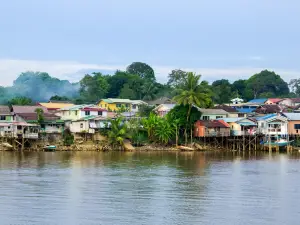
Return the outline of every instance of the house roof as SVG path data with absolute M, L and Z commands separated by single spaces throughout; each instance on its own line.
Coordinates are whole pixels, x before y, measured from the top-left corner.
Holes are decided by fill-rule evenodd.
M 291 98 L 291 100 L 295 103 L 300 103 L 300 98 Z
M 269 101 L 273 103 L 277 103 L 283 100 L 284 99 L 278 98 L 270 98 L 266 101 Z
M 36 114 L 35 110 L 39 108 L 43 110 L 44 114 L 49 113 L 47 108 L 43 106 L 23 106 L 13 105 L 12 108 L 14 113 L 17 114 L 32 113 Z
M 284 113 L 285 116 L 290 120 L 294 121 L 298 121 L 299 120 L 300 122 L 300 113 Z
M 229 113 L 225 111 L 226 110 L 220 109 L 210 109 L 198 108 L 198 109 L 202 114 L 217 115 L 226 115 Z
M 176 102 L 172 101 L 172 99 L 166 97 L 162 97 L 155 100 L 151 101 L 148 102 L 149 105 L 154 105 L 167 104 L 171 104 Z
M 26 121 L 34 121 L 38 120 L 38 118 L 37 113 L 18 113 L 17 115 L 24 119 Z M 48 113 L 44 113 L 43 116 L 45 121 L 51 121 L 58 120 L 61 118 L 53 114 Z
M 251 113 L 257 109 L 251 108 L 236 108 L 236 110 L 240 113 L 247 113 L 245 114 L 250 113 Z
M 47 108 L 48 109 L 60 109 L 66 107 L 74 106 L 74 104 L 70 103 L 55 103 L 51 102 L 49 103 L 38 103 L 38 104 Z
M 221 105 L 215 106 L 214 109 L 222 109 L 227 112 L 230 113 L 237 113 L 238 111 L 234 108 L 223 104 Z
M 83 104 L 81 105 L 76 105 L 65 107 L 60 109 L 59 111 L 74 111 L 79 110 L 86 107 L 95 107 L 95 105 L 93 104 Z
M 169 111 L 175 107 L 177 105 L 175 104 L 162 104 L 158 106 L 153 110 L 156 111 Z
M 223 122 L 218 120 L 216 120 L 202 121 L 204 120 L 200 121 L 200 119 L 197 123 L 201 126 L 204 126 L 208 128 L 228 128 L 230 127 L 224 120 Z
M 256 113 L 263 114 L 267 114 L 276 113 L 283 112 L 284 110 L 284 108 L 283 108 L 278 105 L 262 105 L 258 107 L 255 111 Z
M 80 110 L 82 111 L 103 111 L 101 112 L 106 111 L 108 110 L 98 107 L 85 107 Z
M 267 98 L 262 98 L 258 99 L 254 99 L 247 102 L 249 103 L 255 103 L 262 104 L 268 100 Z
M 244 118 L 236 117 L 234 118 L 220 118 L 216 120 L 222 120 L 226 122 L 227 123 L 234 123 Z
M 8 106 L 0 105 L 0 115 L 12 115 L 10 108 Z

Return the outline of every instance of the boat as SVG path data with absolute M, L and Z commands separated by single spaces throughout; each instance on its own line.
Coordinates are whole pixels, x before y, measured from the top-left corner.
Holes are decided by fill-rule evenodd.
M 44 147 L 44 151 L 55 151 L 56 150 L 56 146 L 54 145 L 47 145 Z
M 292 141 L 288 141 L 284 139 L 280 139 L 276 141 L 275 141 L 272 142 L 272 140 L 269 144 L 269 141 L 265 142 L 264 141 L 264 146 L 270 146 L 268 145 L 275 146 L 279 146 L 281 147 L 290 145 L 293 141 L 292 139 Z

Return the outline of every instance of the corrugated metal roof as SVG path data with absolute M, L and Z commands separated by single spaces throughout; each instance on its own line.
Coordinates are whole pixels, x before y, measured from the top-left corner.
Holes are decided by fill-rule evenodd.
M 266 120 L 273 117 L 277 116 L 277 114 L 270 114 L 260 117 L 256 117 L 256 119 L 257 121 Z
M 21 106 L 13 105 L 12 108 L 13 108 L 13 112 L 16 114 L 25 113 L 36 113 L 35 110 L 39 108 L 43 110 L 44 113 L 48 113 L 48 109 L 46 107 L 40 106 Z
M 262 104 L 269 99 L 265 98 L 261 98 L 259 99 L 254 99 L 249 101 L 248 103 L 260 103 Z
M 39 103 L 39 105 L 46 107 L 48 109 L 60 109 L 66 107 L 74 106 L 74 104 L 70 103 Z
M 0 105 L 0 115 L 11 115 L 12 114 L 9 107 L 8 106 Z
M 290 120 L 295 121 L 299 120 L 300 122 L 300 113 L 284 113 L 285 116 Z
M 229 113 L 225 111 L 226 110 L 220 109 L 210 109 L 198 108 L 199 111 L 203 114 L 218 115 L 226 115 Z
M 257 109 L 245 108 L 236 108 L 237 111 L 241 113 L 251 113 Z

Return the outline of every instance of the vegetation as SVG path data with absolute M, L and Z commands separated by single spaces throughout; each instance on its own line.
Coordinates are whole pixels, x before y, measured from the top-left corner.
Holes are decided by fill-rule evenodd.
M 108 139 L 111 145 L 115 148 L 117 147 L 121 149 L 124 149 L 124 141 L 126 138 L 130 138 L 130 135 L 128 131 L 127 123 L 125 123 L 122 121 L 122 117 L 118 117 L 115 119 L 110 120 L 110 124 L 109 126 L 110 130 L 108 132 Z
M 69 146 L 73 144 L 74 144 L 74 136 L 69 129 L 65 129 L 63 133 L 63 142 L 65 146 Z
M 37 120 L 40 125 L 44 122 L 44 114 L 43 116 L 44 112 L 42 108 L 36 108 L 35 111 L 37 114 Z
M 11 99 L 8 102 L 9 105 L 33 105 L 33 103 L 32 99 L 25 97 L 15 97 Z
M 65 96 L 61 96 L 55 95 L 56 96 L 52 96 L 50 99 L 50 101 L 71 101 L 71 99 Z

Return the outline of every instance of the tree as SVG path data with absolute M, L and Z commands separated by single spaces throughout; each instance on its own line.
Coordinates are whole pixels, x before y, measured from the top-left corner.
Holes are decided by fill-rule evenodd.
M 246 90 L 246 94 L 248 99 L 252 98 L 256 98 L 263 94 L 264 93 L 270 93 L 267 95 L 273 97 L 280 96 L 284 96 L 289 94 L 289 90 L 288 85 L 285 81 L 283 81 L 281 77 L 274 72 L 272 71 L 264 70 L 259 73 L 252 76 L 247 80 Z
M 36 108 L 35 111 L 37 114 L 37 120 L 40 125 L 44 122 L 44 114 L 43 116 L 44 112 L 42 108 Z
M 54 96 L 53 96 L 48 100 L 53 101 L 70 101 L 70 99 L 69 98 L 65 96 L 60 96 L 56 95 Z
M 134 74 L 138 75 L 142 78 L 150 81 L 154 81 L 156 80 L 154 71 L 148 64 L 140 62 L 133 62 L 132 64 L 127 67 L 126 72 L 130 74 Z
M 110 131 L 108 131 L 108 139 L 110 143 L 113 147 L 119 147 L 122 149 L 124 149 L 124 141 L 126 138 L 130 138 L 130 135 L 128 131 L 127 124 L 123 122 L 123 121 L 122 117 L 118 117 L 115 119 L 110 120 Z
M 178 87 L 182 85 L 185 81 L 187 77 L 187 72 L 179 69 L 175 70 L 172 70 L 170 74 L 168 76 L 168 82 L 167 84 L 173 87 Z
M 161 143 L 166 144 L 170 141 L 174 134 L 174 128 L 168 120 L 164 118 L 160 118 L 159 117 L 158 122 L 155 128 L 155 136 Z
M 187 135 L 188 123 L 190 118 L 190 114 L 192 109 L 192 106 L 195 105 L 199 107 L 204 107 L 208 104 L 210 104 L 211 100 L 210 96 L 207 94 L 209 90 L 204 90 L 200 83 L 200 81 L 201 75 L 197 75 L 191 72 L 188 72 L 187 79 L 186 79 L 184 84 L 180 90 L 179 88 L 180 94 L 174 97 L 173 100 L 179 104 L 187 105 L 188 109 L 186 117 L 186 124 L 185 135 L 186 145 L 187 143 Z
M 119 97 L 121 98 L 130 99 L 136 99 L 136 94 L 134 90 L 130 88 L 128 83 L 126 83 L 121 90 Z
M 292 79 L 289 84 L 289 86 L 291 90 L 295 95 L 299 97 L 300 95 L 300 79 Z
M 80 82 L 80 94 L 81 98 L 85 100 L 87 102 L 96 102 L 100 99 L 106 97 L 106 95 L 109 89 L 109 85 L 105 76 L 104 76 L 100 73 L 93 73 L 93 76 L 87 74 Z
M 65 146 L 69 146 L 73 144 L 74 142 L 74 135 L 71 133 L 70 128 L 69 130 L 68 128 L 64 130 L 63 135 L 63 142 Z
M 225 103 L 229 103 L 231 99 L 232 95 L 232 87 L 230 83 L 227 79 L 220 79 L 222 80 L 217 80 L 212 83 L 212 88 L 214 91 L 214 101 L 219 104 Z
M 155 131 L 155 127 L 157 126 L 159 119 L 159 118 L 156 114 L 152 113 L 151 112 L 148 118 L 143 118 L 142 120 L 142 124 L 143 126 L 146 130 L 148 135 L 148 139 L 152 141 L 154 140 Z
M 139 111 L 138 113 L 140 117 L 149 117 L 151 113 L 155 107 L 153 106 L 149 106 L 144 104 L 139 106 Z
M 234 98 L 239 97 L 243 99 L 245 99 L 246 96 L 245 95 L 246 84 L 247 80 L 244 80 L 240 79 L 233 82 L 232 87 L 232 91 L 235 92 L 235 95 L 239 95 L 237 96 L 233 96 Z
M 9 105 L 31 105 L 33 104 L 32 99 L 25 97 L 16 97 L 14 98 L 13 98 L 10 100 L 8 102 Z

